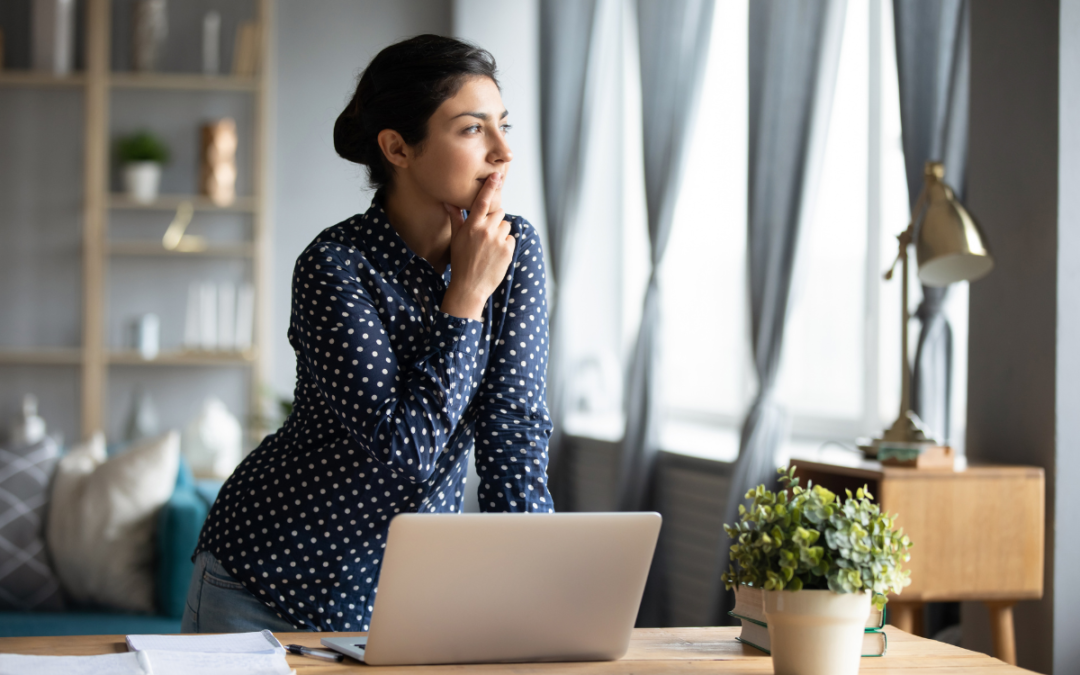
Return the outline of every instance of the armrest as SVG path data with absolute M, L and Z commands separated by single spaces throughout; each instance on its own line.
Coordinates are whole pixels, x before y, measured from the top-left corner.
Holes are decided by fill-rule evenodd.
M 208 507 L 205 501 L 198 495 L 193 486 L 178 486 L 170 499 L 160 511 L 157 536 L 158 564 L 156 591 L 159 610 L 164 616 L 177 618 L 183 615 L 190 578 L 194 567 L 192 558 L 200 532 L 208 513 Z

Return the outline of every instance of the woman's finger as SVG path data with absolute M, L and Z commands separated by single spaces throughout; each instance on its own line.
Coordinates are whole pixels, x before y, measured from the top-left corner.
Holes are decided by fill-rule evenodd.
M 488 176 L 476 197 L 470 211 L 470 218 L 474 213 L 480 218 L 486 217 L 496 190 L 501 184 L 502 174 L 497 171 Z

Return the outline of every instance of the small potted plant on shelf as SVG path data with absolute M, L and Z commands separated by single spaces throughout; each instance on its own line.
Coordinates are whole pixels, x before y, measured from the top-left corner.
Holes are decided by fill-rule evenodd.
M 761 485 L 747 492 L 751 507 L 739 505 L 740 522 L 723 527 L 733 542 L 730 548 L 731 565 L 722 578 L 728 590 L 742 583 L 761 588 L 775 675 L 854 675 L 859 671 L 863 633 L 872 602 L 881 610 L 888 592 L 898 593 L 911 582 L 900 564 L 910 559 L 910 539 L 894 527 L 895 517 L 882 512 L 865 486 L 844 499 L 819 485 L 800 486 L 794 470 L 779 469 L 782 490 L 774 492 Z
M 121 167 L 124 186 L 128 195 L 133 201 L 141 203 L 151 203 L 157 199 L 162 165 L 168 161 L 169 152 L 167 146 L 159 139 L 148 132 L 143 131 L 119 139 L 117 146 L 117 154 Z

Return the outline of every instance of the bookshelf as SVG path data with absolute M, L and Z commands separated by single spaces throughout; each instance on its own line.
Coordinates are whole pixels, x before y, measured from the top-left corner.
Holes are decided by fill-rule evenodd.
M 265 365 L 259 341 L 263 331 L 267 256 L 265 166 L 269 96 L 269 49 L 273 18 L 272 0 L 250 0 L 251 14 L 241 18 L 256 21 L 261 66 L 253 76 L 209 75 L 177 71 L 148 73 L 125 72 L 116 64 L 131 49 L 124 42 L 131 0 L 81 0 L 79 30 L 82 49 L 75 73 L 62 77 L 26 70 L 0 70 L 0 89 L 41 90 L 75 91 L 81 110 L 81 204 L 78 208 L 78 289 L 68 292 L 80 300 L 79 345 L 58 347 L 0 346 L 0 367 L 17 370 L 17 386 L 25 390 L 40 368 L 68 367 L 77 379 L 76 433 L 83 438 L 100 429 L 116 428 L 114 407 L 127 405 L 117 387 L 141 387 L 145 381 L 165 389 L 182 380 L 188 391 L 203 379 L 209 395 L 221 387 L 221 372 L 238 370 L 245 386 L 228 384 L 228 391 L 243 391 L 245 409 L 232 409 L 247 429 L 248 442 L 258 441 L 264 431 L 253 420 L 260 418 L 260 381 Z M 179 107 L 171 121 L 188 114 L 191 147 L 183 147 L 187 163 L 197 151 L 197 126 L 206 121 L 206 110 L 231 110 L 220 97 L 249 114 L 237 121 L 240 141 L 247 149 L 235 203 L 218 207 L 192 189 L 162 194 L 153 204 L 136 203 L 114 191 L 112 149 L 118 130 L 128 131 L 140 110 Z M 187 268 L 219 279 L 223 273 L 251 284 L 255 294 L 253 346 L 245 351 L 188 350 L 162 339 L 162 350 L 155 359 L 146 360 L 116 336 L 123 312 L 135 311 L 114 297 L 117 286 L 128 287 L 134 275 L 161 289 L 157 302 L 175 310 L 173 301 L 165 299 Z M 231 237 L 208 237 L 206 250 L 187 252 L 168 250 L 161 245 L 163 226 L 184 201 L 206 220 L 205 228 L 231 229 Z M 185 40 L 197 46 L 200 35 L 191 35 L 190 22 L 170 27 L 169 40 Z M 230 0 L 218 0 L 199 7 L 235 13 L 249 11 Z M 222 31 L 223 48 L 232 43 L 233 35 Z M 201 107 L 177 105 L 192 100 L 204 102 Z M 139 289 L 144 298 L 155 294 L 154 289 Z M 124 271 L 123 265 L 136 265 L 136 271 Z M 167 398 L 176 399 L 176 390 L 169 390 Z

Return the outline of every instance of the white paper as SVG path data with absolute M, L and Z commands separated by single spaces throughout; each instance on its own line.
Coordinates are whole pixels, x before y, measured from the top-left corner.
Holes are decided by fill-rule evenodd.
M 268 629 L 256 632 L 200 635 L 195 634 L 181 635 L 127 635 L 128 648 L 133 651 L 152 650 L 162 650 L 174 652 L 228 653 L 237 654 L 284 653 L 284 648 Z
M 138 653 L 148 655 L 153 675 L 289 675 L 294 672 L 287 663 L 284 652 L 278 653 L 222 653 L 184 652 L 150 650 Z
M 295 672 L 289 667 L 283 651 L 276 653 L 214 653 L 179 651 L 146 650 L 145 651 L 89 656 L 49 656 L 0 654 L 0 675 L 194 675 L 290 675 Z M 172 636 L 183 639 L 187 636 Z
M 8 654 L 0 654 L 0 675 L 150 675 L 151 671 L 147 664 L 147 656 L 129 652 L 129 653 L 99 655 L 95 656 L 47 656 Z
M 240 288 L 237 299 L 235 341 L 237 349 L 242 350 L 250 348 L 253 340 L 254 316 L 254 305 L 255 301 L 254 290 L 251 284 L 245 283 Z
M 232 351 L 237 347 L 234 334 L 236 325 L 236 303 L 237 297 L 235 285 L 229 282 L 223 282 L 218 285 L 217 296 L 218 321 L 217 326 L 218 330 L 217 339 L 217 345 L 219 350 Z

